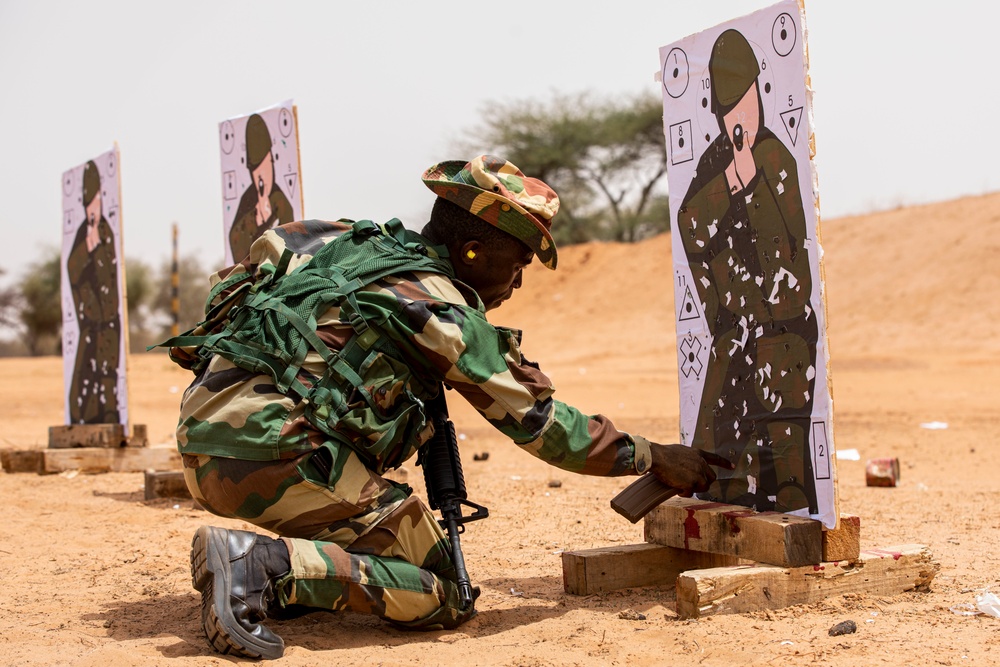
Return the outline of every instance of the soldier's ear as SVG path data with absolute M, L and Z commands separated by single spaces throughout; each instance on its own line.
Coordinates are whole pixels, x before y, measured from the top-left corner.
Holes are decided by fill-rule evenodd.
M 471 266 L 475 264 L 483 259 L 484 247 L 482 243 L 476 240 L 471 240 L 462 244 L 458 259 L 464 264 Z

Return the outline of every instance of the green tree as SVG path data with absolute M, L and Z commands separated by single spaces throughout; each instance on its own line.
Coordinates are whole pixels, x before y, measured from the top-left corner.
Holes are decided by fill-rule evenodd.
M 178 264 L 179 328 L 182 333 L 204 319 L 204 308 L 209 290 L 208 271 L 204 269 L 197 257 L 193 255 L 186 255 L 179 258 Z M 172 300 L 171 263 L 169 260 L 162 264 L 155 281 L 155 292 L 152 298 L 151 306 L 161 326 L 157 342 L 169 336 L 172 319 L 171 304 Z
M 133 353 L 143 351 L 152 337 L 147 328 L 150 312 L 149 304 L 152 300 L 156 287 L 154 283 L 153 272 L 149 265 L 142 260 L 135 258 L 127 258 L 125 267 L 126 283 L 126 295 L 129 333 L 130 337 L 129 351 Z
M 37 356 L 48 353 L 56 353 L 61 350 L 61 329 L 62 317 L 60 301 L 60 252 L 54 248 L 45 251 L 43 258 L 31 264 L 19 284 L 22 304 L 18 315 L 23 329 L 23 340 L 31 356 Z
M 515 163 L 523 172 L 546 181 L 560 194 L 561 210 L 552 231 L 557 242 L 571 243 L 594 239 L 634 242 L 669 229 L 665 180 L 667 165 L 662 123 L 662 103 L 655 94 L 646 94 L 597 100 L 585 93 L 574 95 L 557 95 L 547 103 L 530 100 L 490 104 L 485 108 L 483 125 L 472 132 L 466 146 L 466 153 L 480 152 L 472 146 L 490 146 L 491 150 Z
M 8 286 L 0 288 L 0 328 L 7 328 L 15 325 L 17 320 L 18 293 L 16 289 Z M 0 267 L 0 276 L 2 276 L 7 272 Z

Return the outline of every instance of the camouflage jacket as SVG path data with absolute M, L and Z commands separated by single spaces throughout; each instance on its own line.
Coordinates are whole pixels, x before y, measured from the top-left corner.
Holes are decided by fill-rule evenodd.
M 432 271 L 394 274 L 356 291 L 357 302 L 378 324 L 378 334 L 393 342 L 407 368 L 393 369 L 402 374 L 411 374 L 425 385 L 448 384 L 472 404 L 483 417 L 522 448 L 546 462 L 572 472 L 605 476 L 644 473 L 651 463 L 648 440 L 618 431 L 604 415 L 588 416 L 553 398 L 554 388 L 548 377 L 520 354 L 520 332 L 488 323 L 482 303 L 471 287 Z M 213 356 L 183 396 L 177 438 L 180 452 L 253 460 L 271 460 L 296 456 L 317 447 L 329 439 L 310 412 L 308 402 L 291 392 L 278 390 L 272 377 L 242 368 L 219 356 Z M 255 243 L 244 262 L 211 276 L 213 286 L 243 274 L 260 274 L 285 259 L 288 272 L 306 264 L 323 245 L 351 228 L 350 221 L 331 222 L 294 223 L 269 230 Z M 341 350 L 356 333 L 337 305 L 316 318 L 316 335 L 333 351 Z M 405 402 L 418 400 L 398 382 L 386 382 L 373 390 L 377 408 L 397 412 Z M 324 375 L 327 363 L 319 354 L 309 352 L 298 375 L 306 382 Z M 399 466 L 411 452 L 386 457 L 384 468 Z M 423 444 L 433 432 L 428 420 L 417 440 Z M 225 296 L 224 291 L 215 297 L 216 304 Z M 399 449 L 406 447 L 400 436 Z

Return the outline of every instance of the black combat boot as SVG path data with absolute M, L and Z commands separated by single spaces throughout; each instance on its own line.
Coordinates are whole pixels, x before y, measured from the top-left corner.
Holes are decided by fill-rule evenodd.
M 268 607 L 276 600 L 275 580 L 289 573 L 291 568 L 288 550 L 283 542 L 250 532 L 203 526 L 196 533 L 192 542 L 191 558 L 192 580 L 194 588 L 202 593 L 202 623 L 210 644 L 219 652 L 253 658 L 275 659 L 282 656 L 284 647 L 283 640 L 261 623 L 267 616 Z

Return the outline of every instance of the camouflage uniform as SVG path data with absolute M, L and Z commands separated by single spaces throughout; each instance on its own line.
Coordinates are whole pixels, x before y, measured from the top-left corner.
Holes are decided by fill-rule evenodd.
M 118 267 L 113 233 L 103 214 L 96 223 L 100 243 L 89 252 L 86 239 L 90 225 L 86 219 L 79 228 L 66 264 L 67 276 L 74 303 L 74 308 L 79 328 L 79 338 L 69 396 L 70 422 L 75 424 L 86 423 L 119 423 L 117 387 L 120 352 L 121 323 L 119 314 Z M 83 199 L 85 205 L 90 204 L 101 187 L 95 163 L 90 162 L 85 166 Z
M 733 161 L 733 143 L 725 133 L 719 135 L 701 156 L 695 175 L 678 212 L 677 226 L 713 340 L 693 441 L 695 447 L 720 454 L 736 465 L 735 471 L 721 470 L 708 495 L 718 500 L 784 512 L 807 508 L 818 512 L 809 443 L 818 330 L 809 300 L 812 290 L 809 255 L 804 246 L 806 228 L 796 162 L 785 146 L 762 123 L 763 115 L 751 151 L 757 171 L 741 190 L 730 186 L 725 170 Z M 741 34 L 729 29 L 716 42 L 711 62 L 713 111 L 719 115 L 747 93 L 760 72 L 751 48 Z
M 649 441 L 620 432 L 603 416 L 589 417 L 554 399 L 551 381 L 519 352 L 520 331 L 491 326 L 475 291 L 439 272 L 393 274 L 356 292 L 358 309 L 402 355 L 403 365 L 383 355 L 373 355 L 364 370 L 373 379 L 367 389 L 381 415 L 374 415 L 361 403 L 351 404 L 333 431 L 320 427 L 322 415 L 293 392 L 278 390 L 271 375 L 254 373 L 215 355 L 184 394 L 177 436 L 189 488 L 206 509 L 222 516 L 239 518 L 281 535 L 289 548 L 293 570 L 280 587 L 283 603 L 372 613 L 398 623 L 419 623 L 436 614 L 458 615 L 457 593 L 448 543 L 432 514 L 407 486 L 387 480 L 378 473 L 402 463 L 432 432 L 431 422 L 416 422 L 413 433 L 387 432 L 377 457 L 362 456 L 366 424 L 380 417 L 405 414 L 426 399 L 437 383 L 444 382 L 461 394 L 494 426 L 535 457 L 569 471 L 595 475 L 625 475 L 647 470 L 650 464 Z M 330 240 L 353 228 L 348 222 L 329 223 L 312 221 L 281 226 L 265 233 L 242 264 L 213 276 L 213 283 L 247 273 L 264 275 L 284 260 L 291 276 Z M 355 334 L 355 328 L 337 305 L 316 318 L 316 334 L 331 351 L 340 351 Z M 297 375 L 303 385 L 313 386 L 329 367 L 319 353 L 308 352 Z M 349 446 L 341 435 L 354 434 Z

